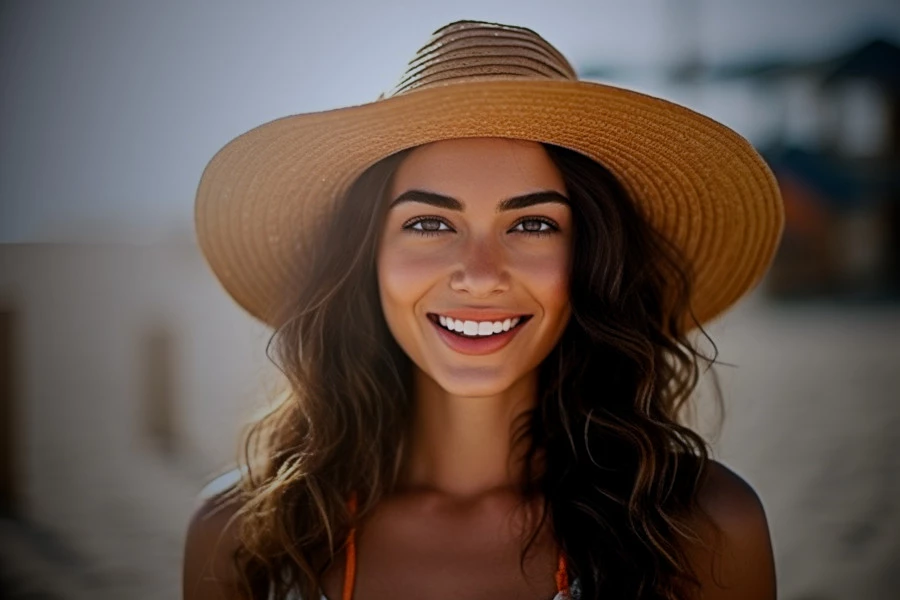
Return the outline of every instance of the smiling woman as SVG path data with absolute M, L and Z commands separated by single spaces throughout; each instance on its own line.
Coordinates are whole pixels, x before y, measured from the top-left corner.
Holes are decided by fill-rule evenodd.
M 662 100 L 576 80 L 565 58 L 530 29 L 463 21 L 441 29 L 410 65 L 410 73 L 393 94 L 370 105 L 284 119 L 262 126 L 229 143 L 206 168 L 198 193 L 196 228 L 211 268 L 239 303 L 274 328 L 270 355 L 285 375 L 289 388 L 278 404 L 248 429 L 244 467 L 225 490 L 207 494 L 186 533 L 184 598 L 421 599 L 773 599 L 772 551 L 764 511 L 752 488 L 709 456 L 704 440 L 677 420 L 708 360 L 694 348 L 688 335 L 748 291 L 765 272 L 781 231 L 780 199 L 766 166 L 746 142 L 722 126 Z
M 503 139 L 471 138 L 436 142 L 416 148 L 407 155 L 395 173 L 389 195 L 392 200 L 379 243 L 377 265 L 380 300 L 389 329 L 407 356 L 442 389 L 455 396 L 492 396 L 504 391 L 513 396 L 522 396 L 521 386 L 535 387 L 523 374 L 533 372 L 558 341 L 569 318 L 568 282 L 572 248 L 572 219 L 562 175 L 539 143 Z

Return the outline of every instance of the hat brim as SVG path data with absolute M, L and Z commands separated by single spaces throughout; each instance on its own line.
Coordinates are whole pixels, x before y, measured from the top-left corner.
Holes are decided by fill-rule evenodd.
M 783 207 L 777 182 L 763 159 L 747 140 L 725 125 L 680 105 L 631 90 L 587 81 L 537 80 L 484 80 L 452 83 L 422 89 L 367 104 L 285 117 L 263 124 L 231 140 L 211 160 L 202 174 L 196 197 L 195 223 L 198 242 L 205 258 L 227 292 L 249 313 L 271 326 L 282 303 L 311 228 L 320 223 L 335 202 L 367 167 L 395 152 L 442 139 L 473 137 L 504 137 L 551 143 L 579 151 L 606 166 L 619 180 L 653 226 L 678 247 L 691 264 L 696 281 L 691 305 L 700 323 L 716 317 L 757 284 L 770 265 L 783 231 Z

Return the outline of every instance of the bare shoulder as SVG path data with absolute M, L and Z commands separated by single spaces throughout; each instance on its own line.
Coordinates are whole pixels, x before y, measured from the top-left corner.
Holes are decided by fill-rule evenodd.
M 727 598 L 733 600 L 773 600 L 776 596 L 774 559 L 768 524 L 763 505 L 757 493 L 744 479 L 720 463 L 711 460 L 708 464 L 706 475 L 698 492 L 698 503 L 709 519 L 698 519 L 697 528 L 703 543 L 690 546 L 689 555 L 696 574 L 701 583 L 704 600 L 715 600 Z
M 238 546 L 237 532 L 240 523 L 236 515 L 240 507 L 238 502 L 226 500 L 221 494 L 240 478 L 236 470 L 225 474 L 209 483 L 198 496 L 197 505 L 188 524 L 185 541 L 182 586 L 184 600 L 238 600 L 244 598 L 238 591 L 238 579 L 231 559 Z

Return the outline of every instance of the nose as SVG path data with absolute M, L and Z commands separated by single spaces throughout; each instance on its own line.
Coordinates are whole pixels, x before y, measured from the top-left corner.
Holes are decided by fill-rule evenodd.
M 473 239 L 463 247 L 459 268 L 451 275 L 450 286 L 454 291 L 466 293 L 473 297 L 481 298 L 505 291 L 509 289 L 509 274 L 502 249 L 498 247 L 496 240 L 483 239 Z

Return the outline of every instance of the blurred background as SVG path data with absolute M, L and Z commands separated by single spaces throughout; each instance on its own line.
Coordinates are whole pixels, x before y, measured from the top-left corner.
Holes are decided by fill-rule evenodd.
M 708 328 L 721 354 L 726 419 L 717 433 L 707 387 L 698 392 L 697 426 L 708 433 L 718 458 L 754 485 L 768 512 L 778 570 L 779 597 L 788 600 L 887 599 L 900 597 L 900 110 L 900 6 L 888 0 L 657 0 L 548 2 L 459 0 L 450 3 L 344 0 L 326 2 L 22 1 L 0 2 L 0 543 L 0 597 L 46 599 L 179 598 L 184 531 L 200 488 L 234 461 L 240 427 L 272 389 L 275 376 L 263 353 L 269 332 L 234 305 L 209 272 L 192 236 L 193 195 L 204 165 L 223 144 L 252 127 L 280 116 L 371 101 L 394 83 L 431 32 L 449 21 L 470 18 L 524 25 L 536 30 L 568 56 L 582 77 L 671 99 L 720 120 L 750 140 L 766 156 L 782 187 L 789 221 L 773 270 L 756 290 Z

